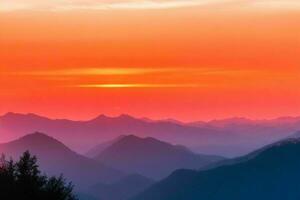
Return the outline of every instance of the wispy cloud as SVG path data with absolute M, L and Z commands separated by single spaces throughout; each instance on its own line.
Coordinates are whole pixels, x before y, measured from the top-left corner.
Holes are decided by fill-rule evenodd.
M 92 6 L 90 5 L 71 5 L 58 8 L 56 9 L 59 10 L 65 10 L 84 9 L 105 10 L 128 10 L 149 9 L 165 9 L 182 7 L 186 7 L 204 5 L 205 5 L 218 2 L 221 0 L 205 0 L 207 1 L 201 0 L 203 1 L 195 0 L 180 0 L 158 1 L 153 1 L 149 0 L 143 1 L 138 1 L 119 2 L 109 3 L 96 3 Z
M 46 0 L 42 1 L 34 0 L 26 0 L 28 1 L 20 0 L 1 0 L 0 10 L 4 11 L 23 10 L 33 9 L 34 10 L 50 10 L 54 11 L 73 10 L 107 10 L 146 9 L 165 9 L 183 7 L 195 6 L 206 5 L 223 2 L 227 2 L 231 0 L 114 0 L 116 1 L 108 0 L 97 1 L 95 0 L 85 0 L 87 1 L 79 0 Z
M 248 5 L 254 7 L 254 8 L 258 8 L 267 9 L 265 8 L 272 9 L 280 10 L 293 9 L 300 9 L 300 1 L 298 0 L 258 0 L 254 1 L 249 1 Z
M 188 88 L 195 87 L 199 87 L 202 85 L 196 84 L 149 84 L 137 83 L 131 84 L 125 83 L 127 84 L 87 84 L 77 85 L 74 87 L 85 88 Z
M 225 85 L 232 80 L 248 80 L 263 74 L 266 78 L 268 72 L 259 71 L 255 70 L 214 67 L 180 68 L 170 68 L 166 67 L 156 68 L 149 68 L 90 68 L 68 69 L 55 70 L 35 71 L 20 71 L 12 72 L 6 75 L 11 75 L 24 78 L 24 80 L 28 79 L 35 80 L 44 80 L 61 87 L 82 88 L 88 89 L 105 88 L 203 88 L 218 87 L 223 84 Z
M 170 68 L 166 67 L 156 68 L 149 68 L 90 68 L 68 69 L 55 70 L 15 72 L 12 75 L 30 77 L 34 76 L 39 79 L 56 81 L 61 80 L 67 81 L 63 85 L 67 87 L 86 88 L 201 88 L 209 86 L 203 82 L 199 82 L 199 77 L 209 77 L 235 75 L 248 72 L 238 70 L 209 67 L 189 68 Z M 187 77 L 192 76 L 188 80 L 184 77 Z M 118 77 L 122 75 L 122 78 Z M 155 82 L 152 82 L 154 78 Z M 57 83 L 61 85 L 61 82 Z
M 99 75 L 131 75 L 148 74 L 157 73 L 172 72 L 176 72 L 183 69 L 171 68 L 79 68 L 77 69 L 70 69 L 54 70 L 36 71 L 16 72 L 16 74 L 20 75 L 41 76 L 80 76 Z
M 39 70 L 31 71 L 22 71 L 12 72 L 11 75 L 32 76 L 42 76 L 49 77 L 53 76 L 58 77 L 65 76 L 63 77 L 74 76 L 102 76 L 125 75 L 133 75 L 154 74 L 164 74 L 177 73 L 175 74 L 191 73 L 199 75 L 233 75 L 231 74 L 237 75 L 237 74 L 253 72 L 253 70 L 242 70 L 222 68 L 210 67 L 204 68 L 206 67 L 192 68 L 177 68 L 165 67 L 157 68 L 146 67 L 142 68 L 83 68 L 69 69 L 51 70 L 37 71 Z
M 300 0 L 253 0 L 249 1 L 247 0 L 243 1 L 239 0 L 101 0 L 103 1 L 97 0 L 42 0 L 44 1 L 36 0 L 0 0 L 0 11 L 30 10 L 47 10 L 53 11 L 76 10 L 129 10 L 152 9 L 166 9 L 175 8 L 196 6 L 217 5 L 221 4 L 238 5 L 238 7 L 259 8 L 264 7 L 262 8 L 291 9 L 300 9 Z

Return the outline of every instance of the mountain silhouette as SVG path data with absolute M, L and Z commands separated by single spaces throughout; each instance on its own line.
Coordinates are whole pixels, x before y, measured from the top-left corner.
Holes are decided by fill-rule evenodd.
M 300 131 L 298 131 L 296 132 L 291 135 L 287 137 L 287 139 L 290 138 L 300 138 Z
M 213 200 L 227 199 L 234 200 L 249 200 L 258 199 L 283 200 L 281 199 L 298 200 L 300 196 L 299 190 L 300 186 L 299 180 L 300 176 L 300 160 L 298 158 L 300 151 L 300 139 L 293 139 L 293 138 L 277 142 L 265 148 L 256 151 L 248 155 L 243 159 L 239 158 L 236 162 L 204 171 L 182 170 L 175 171 L 172 175 L 156 184 L 132 199 L 133 200 L 200 200 L 198 199 Z
M 174 145 L 151 138 L 141 138 L 133 135 L 129 135 L 120 139 L 104 150 L 94 159 L 97 160 L 115 168 L 130 173 L 137 173 L 150 178 L 160 179 L 168 175 L 173 171 L 180 168 L 197 169 L 201 167 L 223 159 L 224 158 L 218 156 L 200 155 L 194 153 L 182 146 Z
M 207 154 L 222 155 L 231 157 L 243 155 L 263 146 L 284 138 L 300 129 L 300 118 L 280 118 L 273 120 L 251 120 L 240 118 L 236 118 L 206 122 L 192 123 L 184 123 L 172 120 L 150 120 L 140 119 L 127 115 L 122 115 L 115 117 L 109 117 L 104 115 L 100 115 L 92 120 L 84 121 L 75 121 L 63 119 L 51 119 L 33 114 L 8 113 L 0 117 L 0 133 L 0 141 L 4 142 L 16 139 L 23 136 L 27 133 L 31 133 L 37 131 L 46 133 L 50 136 L 54 137 L 79 153 L 86 153 L 90 148 L 106 141 L 112 140 L 120 135 L 128 135 L 132 134 L 141 137 L 152 137 L 171 143 L 184 145 L 197 152 Z
M 90 150 L 85 154 L 86 156 L 92 158 L 98 155 L 108 147 L 112 145 L 114 143 L 120 140 L 125 137 L 125 135 L 121 135 L 116 138 L 115 139 L 104 142 L 96 146 Z
M 90 193 L 92 194 L 98 198 L 102 199 L 117 200 L 126 200 L 134 196 L 143 191 L 151 185 L 154 184 L 154 180 L 147 178 L 137 174 L 133 174 L 125 177 L 114 183 L 110 184 L 105 184 L 101 183 L 97 184 L 92 187 L 91 186 Z
M 57 140 L 42 133 L 33 133 L 16 140 L 8 143 L 0 144 L 0 152 L 14 159 L 18 159 L 19 157 L 24 151 L 29 150 L 32 155 L 36 155 L 38 159 L 38 163 L 43 171 L 50 175 L 58 175 L 63 174 L 66 178 L 74 183 L 76 187 L 80 189 L 99 182 L 108 183 L 115 181 L 119 179 L 125 175 L 122 172 L 108 167 L 101 163 L 85 157 L 76 153 Z

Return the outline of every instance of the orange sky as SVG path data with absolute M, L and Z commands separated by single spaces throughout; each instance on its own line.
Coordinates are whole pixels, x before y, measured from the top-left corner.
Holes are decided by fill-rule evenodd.
M 86 5 L 75 0 L 73 4 L 66 5 L 59 0 L 43 4 L 33 0 L 29 1 L 25 4 L 20 0 L 5 1 L 0 13 L 0 114 L 10 111 L 19 112 L 32 112 L 52 117 L 79 119 L 91 118 L 100 113 L 115 115 L 122 113 L 155 118 L 177 118 L 185 121 L 242 116 L 253 118 L 270 118 L 286 115 L 300 115 L 300 3 L 296 1 L 223 1 L 219 0 L 211 1 L 198 0 L 184 1 L 138 1 L 143 3 L 120 1 L 106 1 L 100 5 L 91 0 Z

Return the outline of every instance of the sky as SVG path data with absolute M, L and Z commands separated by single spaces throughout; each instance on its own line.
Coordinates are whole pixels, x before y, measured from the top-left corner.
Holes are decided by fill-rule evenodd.
M 231 117 L 246 117 L 255 119 L 274 118 L 281 116 L 296 116 L 300 114 L 300 1 L 294 0 L 138 0 L 0 0 L 0 115 L 8 112 L 35 113 L 55 118 L 90 119 L 101 113 L 114 116 L 124 113 L 140 117 L 148 117 L 156 119 L 167 118 L 174 118 L 185 121 L 217 119 Z

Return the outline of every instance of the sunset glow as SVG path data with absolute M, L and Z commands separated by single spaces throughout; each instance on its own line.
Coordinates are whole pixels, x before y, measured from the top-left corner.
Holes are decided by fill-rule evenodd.
M 21 0 L 2 0 L 0 10 L 5 11 L 28 10 L 68 11 L 73 10 L 136 10 L 159 9 L 168 9 L 177 8 L 198 6 L 217 5 L 235 5 L 239 7 L 246 8 L 253 6 L 257 8 L 259 7 L 264 8 L 271 9 L 276 8 L 281 10 L 284 9 L 300 9 L 300 5 L 299 1 L 295 0 L 260 0 L 246 1 L 242 2 L 237 0 L 159 0 L 132 0 L 108 1 L 106 0 L 102 1 L 88 0 L 84 1 L 74 0 L 69 1 L 61 0 L 50 1 L 48 0 L 43 1 L 33 0 L 29 0 L 25 2 Z
M 99 1 L 90 0 L 84 1 L 71 1 L 5 0 L 0 2 L 0 102 L 0 115 L 10 111 L 26 113 L 32 112 L 56 118 L 88 119 L 100 114 L 117 115 L 124 113 L 142 117 L 163 118 L 172 117 L 186 121 L 241 116 L 253 118 L 272 118 L 289 115 L 300 115 L 300 5 L 298 0 L 265 0 L 243 1 L 221 0 L 157 0 L 137 1 L 133 0 Z
M 176 71 L 176 69 L 155 69 L 136 68 L 83 68 L 81 69 L 75 69 L 59 70 L 41 71 L 21 72 L 17 72 L 16 74 L 26 75 L 41 76 L 75 76 L 94 75 L 126 75 L 143 74 L 165 72 L 169 72 Z
M 197 87 L 197 85 L 189 85 L 171 84 L 89 84 L 85 85 L 79 85 L 76 87 L 87 88 L 170 88 L 187 87 Z

